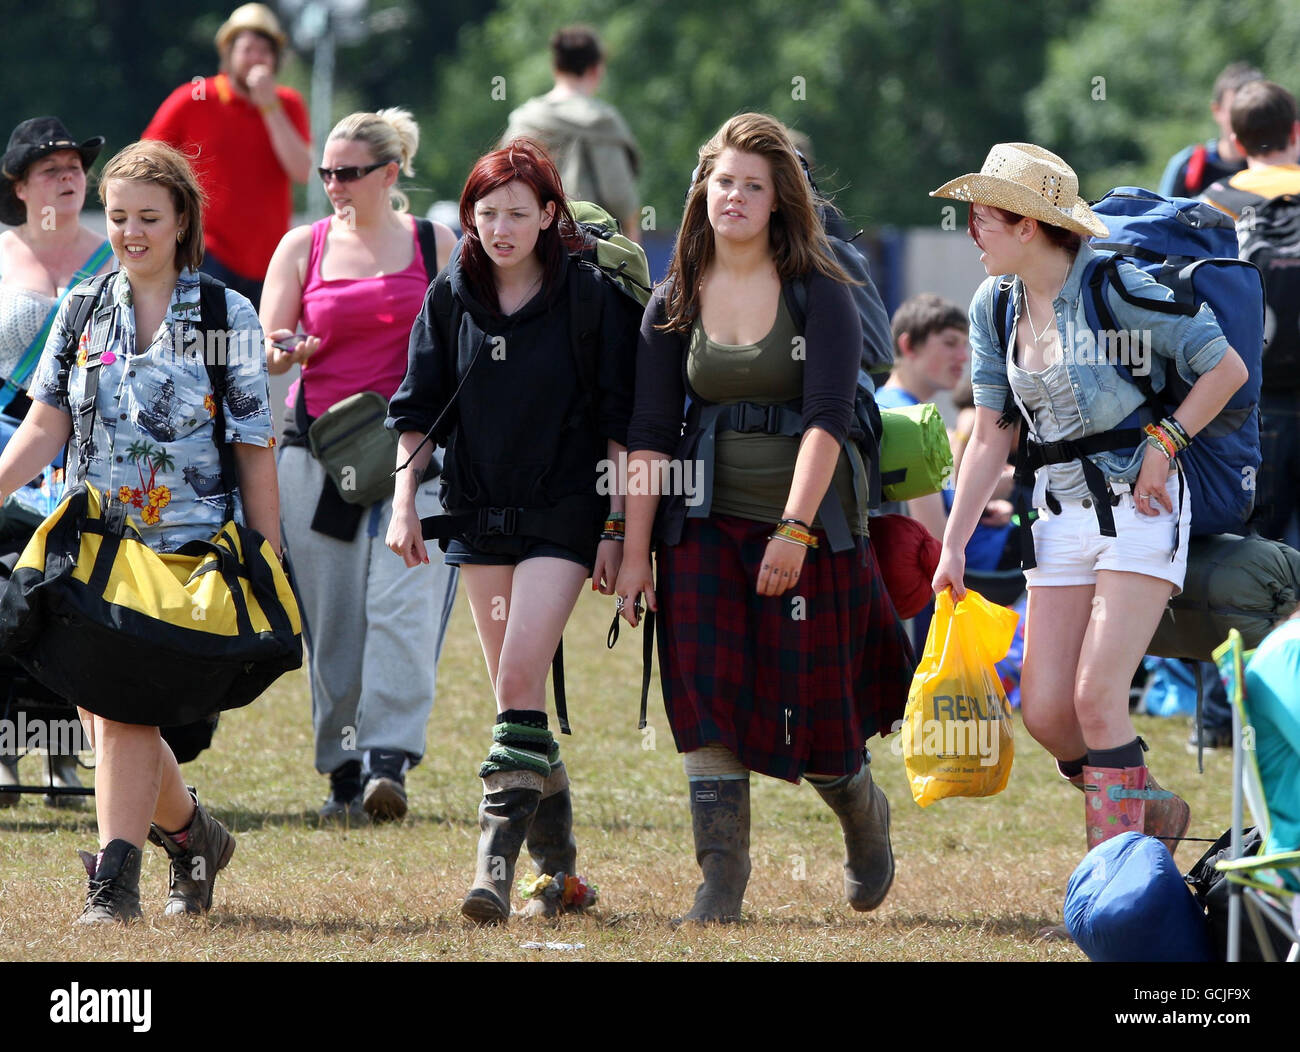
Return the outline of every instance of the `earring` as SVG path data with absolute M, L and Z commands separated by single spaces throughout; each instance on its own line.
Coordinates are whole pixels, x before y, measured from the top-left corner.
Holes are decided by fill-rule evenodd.
M 177 239 L 178 243 L 183 242 L 185 231 L 178 231 L 177 235 Z

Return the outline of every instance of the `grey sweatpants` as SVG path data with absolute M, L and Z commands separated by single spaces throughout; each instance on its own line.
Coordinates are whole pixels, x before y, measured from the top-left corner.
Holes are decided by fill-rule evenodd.
M 310 526 L 325 477 L 323 469 L 304 447 L 286 447 L 281 453 L 278 470 L 284 542 L 292 561 L 304 623 L 309 662 L 317 770 L 325 774 L 373 749 L 402 750 L 416 763 L 425 751 L 425 731 L 434 701 L 437 665 L 458 586 L 458 569 L 446 566 L 436 545 L 429 547 L 430 564 L 409 568 L 384 544 L 392 508 L 389 499 L 366 508 L 355 538 L 347 543 L 311 530 Z M 422 517 L 440 512 L 436 480 L 420 485 L 415 507 Z

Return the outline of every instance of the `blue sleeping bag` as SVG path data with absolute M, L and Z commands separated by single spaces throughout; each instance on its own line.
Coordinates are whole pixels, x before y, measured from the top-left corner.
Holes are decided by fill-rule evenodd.
M 1127 832 L 1103 842 L 1087 854 L 1071 876 L 1065 897 L 1064 920 L 1072 938 L 1093 962 L 1207 962 L 1213 959 L 1206 917 L 1186 885 L 1170 853 L 1159 841 L 1136 832 Z

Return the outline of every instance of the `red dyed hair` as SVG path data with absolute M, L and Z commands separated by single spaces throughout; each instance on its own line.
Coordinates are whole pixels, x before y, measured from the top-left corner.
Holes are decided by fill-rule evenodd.
M 551 203 L 555 203 L 555 218 L 548 227 L 540 231 L 535 249 L 543 267 L 543 294 L 549 299 L 566 266 L 568 254 L 581 248 L 582 240 L 567 204 L 558 171 L 542 146 L 531 139 L 517 138 L 505 146 L 480 158 L 473 167 L 463 189 L 459 205 L 462 240 L 460 262 L 468 284 L 475 297 L 495 311 L 499 311 L 499 302 L 490 260 L 483 247 L 476 228 L 474 210 L 478 200 L 516 180 L 530 188 L 534 193 L 542 211 Z
M 1082 238 L 1078 233 L 1034 218 L 1051 244 L 1071 252 L 1077 252 L 1082 243 Z M 983 205 L 997 218 L 1009 225 L 1014 225 L 1026 217 L 1008 210 L 987 204 Z M 982 250 L 975 221 L 974 204 L 968 207 L 967 227 L 969 236 Z

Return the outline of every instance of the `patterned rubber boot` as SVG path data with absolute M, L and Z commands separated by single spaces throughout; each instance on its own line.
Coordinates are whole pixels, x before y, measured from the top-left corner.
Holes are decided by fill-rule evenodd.
M 868 761 L 854 775 L 823 785 L 813 783 L 818 793 L 839 818 L 844 835 L 846 854 L 844 883 L 847 902 L 855 911 L 873 911 L 883 902 L 892 884 L 895 869 L 889 833 L 890 815 L 888 801 L 882 789 L 874 785 Z
M 751 871 L 750 852 L 750 783 L 748 777 L 734 779 L 693 779 L 689 781 L 692 822 L 697 861 L 705 879 L 697 888 L 694 905 L 677 923 L 714 924 L 733 923 L 740 920 L 744 894 Z
M 86 925 L 120 923 L 126 924 L 142 918 L 139 895 L 139 881 L 141 861 L 141 850 L 123 839 L 115 839 L 104 848 L 97 862 L 95 855 L 85 851 L 78 851 L 88 875 L 86 903 L 77 923 Z
M 169 834 L 160 829 L 156 824 L 152 825 L 148 837 L 151 842 L 163 848 L 170 860 L 169 893 L 164 913 L 169 916 L 196 915 L 208 912 L 211 906 L 216 876 L 229 862 L 235 850 L 236 841 L 226 828 L 203 808 L 191 786 L 188 791 L 195 804 L 195 812 L 187 831 L 187 839 L 181 845 Z
M 1163 790 L 1148 770 L 1147 779 L 1147 788 L 1164 795 L 1147 799 L 1143 832 L 1160 840 L 1173 856 L 1190 825 L 1190 806 L 1186 801 L 1171 791 Z
M 1147 789 L 1147 770 L 1145 766 L 1124 768 L 1085 767 L 1083 772 L 1087 845 L 1089 851 L 1104 841 L 1129 831 L 1143 832 L 1145 820 L 1147 800 L 1154 796 L 1155 792 Z

